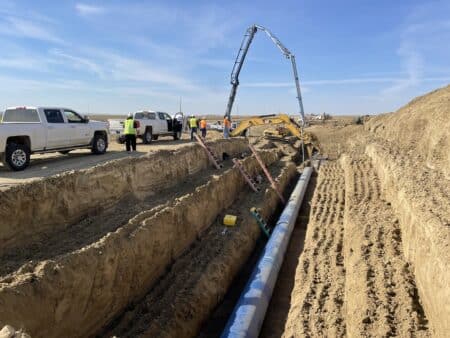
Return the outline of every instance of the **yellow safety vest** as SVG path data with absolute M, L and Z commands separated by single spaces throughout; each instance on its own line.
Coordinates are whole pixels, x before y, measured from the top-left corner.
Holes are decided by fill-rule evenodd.
M 134 120 L 132 119 L 126 119 L 124 123 L 124 134 L 127 135 L 135 135 L 136 133 L 136 129 L 134 127 Z
M 197 128 L 197 119 L 195 118 L 190 118 L 189 123 L 191 128 Z

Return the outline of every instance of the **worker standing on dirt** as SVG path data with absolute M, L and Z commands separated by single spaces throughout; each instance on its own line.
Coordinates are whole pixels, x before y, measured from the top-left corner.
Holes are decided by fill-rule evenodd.
M 194 115 L 191 115 L 190 119 L 189 120 L 189 127 L 191 130 L 191 141 L 195 140 L 194 139 L 194 133 L 197 134 L 198 122 Z
M 206 138 L 207 130 L 207 123 L 205 118 L 203 117 L 200 121 L 200 129 L 202 136 L 203 140 L 204 139 Z
M 229 138 L 229 135 L 231 127 L 231 123 L 227 115 L 226 117 L 225 115 L 223 123 L 223 128 L 224 138 L 227 139 Z
M 133 114 L 129 113 L 127 118 L 124 122 L 124 131 L 126 147 L 126 151 L 128 152 L 132 151 L 136 151 L 136 133 L 135 122 L 133 118 Z

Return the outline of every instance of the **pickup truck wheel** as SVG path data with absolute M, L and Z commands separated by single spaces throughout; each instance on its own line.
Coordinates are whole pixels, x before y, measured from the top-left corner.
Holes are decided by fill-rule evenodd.
M 92 152 L 95 154 L 103 154 L 106 152 L 107 146 L 107 142 L 105 136 L 101 134 L 96 134 L 94 137 L 92 148 Z
M 143 135 L 143 143 L 145 144 L 149 144 L 154 139 L 152 134 L 152 130 L 151 129 L 147 129 Z
M 12 170 L 16 171 L 20 171 L 25 169 L 29 165 L 30 159 L 30 150 L 27 145 L 19 144 L 12 143 L 7 145 L 5 155 L 5 160 L 8 165 Z
M 176 132 L 175 132 L 173 136 L 174 140 L 179 140 L 181 138 L 182 134 L 182 132 L 180 131 Z

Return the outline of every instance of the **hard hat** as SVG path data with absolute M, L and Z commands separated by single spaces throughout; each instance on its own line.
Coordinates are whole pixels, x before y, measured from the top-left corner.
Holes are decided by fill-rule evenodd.
M 127 117 L 133 117 L 133 114 L 132 113 L 128 113 Z

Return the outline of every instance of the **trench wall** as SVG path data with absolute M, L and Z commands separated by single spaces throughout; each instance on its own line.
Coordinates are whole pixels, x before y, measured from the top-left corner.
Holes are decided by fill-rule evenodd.
M 217 232 L 204 239 L 206 242 L 203 247 L 206 252 L 213 250 L 218 253 L 213 256 L 208 256 L 208 262 L 206 266 L 202 266 L 202 273 L 200 278 L 195 278 L 186 281 L 190 287 L 188 291 L 178 293 L 173 299 L 172 306 L 154 317 L 152 316 L 149 321 L 145 321 L 146 327 L 142 335 L 146 337 L 155 337 L 159 336 L 172 337 L 194 337 L 198 335 L 202 324 L 210 316 L 214 309 L 221 301 L 230 287 L 235 276 L 244 265 L 254 249 L 257 239 L 261 234 L 261 230 L 250 213 L 241 214 L 240 224 L 225 236 Z M 270 219 L 273 215 L 280 202 L 277 193 L 271 188 L 267 188 L 264 193 L 253 206 L 259 208 L 264 219 Z M 287 186 L 297 174 L 297 168 L 293 162 L 287 162 L 280 174 L 276 177 L 278 186 L 281 191 L 285 191 Z M 108 333 L 104 336 L 112 336 L 115 332 Z M 131 331 L 129 335 L 133 336 L 137 332 Z M 120 337 L 120 332 L 116 335 Z
M 0 252 L 37 240 L 44 232 L 55 231 L 75 222 L 88 213 L 111 206 L 130 193 L 138 198 L 156 193 L 162 189 L 173 186 L 187 177 L 207 168 L 211 165 L 203 149 L 198 145 L 190 145 L 175 151 L 160 151 L 135 158 L 126 158 L 107 162 L 92 168 L 76 171 L 72 171 L 46 178 L 42 180 L 14 187 L 0 193 Z M 248 150 L 245 140 L 239 139 L 221 140 L 211 143 L 211 148 L 220 156 L 225 152 L 232 156 Z
M 244 180 L 237 169 L 229 169 L 188 194 L 174 200 L 171 205 L 142 212 L 116 231 L 108 234 L 96 243 L 53 260 L 23 267 L 19 272 L 0 281 L 0 326 L 7 323 L 24 329 L 34 337 L 83 337 L 91 335 L 125 309 L 127 305 L 144 296 L 156 281 L 179 255 L 186 250 L 201 232 L 213 222 L 219 213 L 232 204 L 237 195 L 242 189 L 246 188 Z M 243 164 L 251 174 L 260 170 L 255 158 L 251 157 L 244 160 Z M 264 151 L 260 155 L 268 166 L 278 159 L 278 153 L 271 151 Z M 237 143 L 234 147 L 241 150 L 241 144 Z
M 450 251 L 448 245 L 450 241 L 448 227 L 439 219 L 432 214 L 430 210 L 425 207 L 417 197 L 412 196 L 408 187 L 418 183 L 409 179 L 393 157 L 376 144 L 366 146 L 366 152 L 372 160 L 379 176 L 387 199 L 391 202 L 399 217 L 402 234 L 403 249 L 407 260 L 412 263 L 418 290 L 428 319 L 432 329 L 438 337 L 447 337 L 450 330 L 450 302 Z

